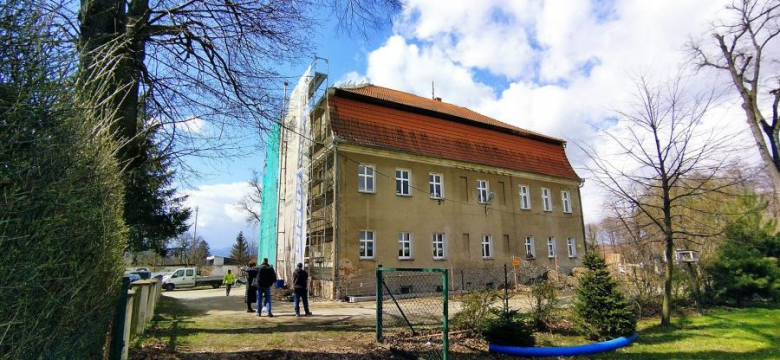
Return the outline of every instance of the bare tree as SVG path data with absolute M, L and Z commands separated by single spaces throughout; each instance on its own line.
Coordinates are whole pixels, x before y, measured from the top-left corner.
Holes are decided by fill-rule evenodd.
M 319 24 L 319 14 L 332 10 L 344 30 L 357 31 L 380 26 L 401 9 L 401 0 L 302 0 L 298 1 L 228 0 L 81 0 L 78 15 L 78 45 L 80 57 L 79 92 L 113 125 L 112 131 L 120 146 L 118 157 L 125 168 L 133 168 L 143 161 L 138 144 L 139 132 L 148 127 L 139 122 L 145 119 L 163 128 L 163 141 L 175 156 L 228 155 L 247 141 L 229 130 L 234 127 L 250 126 L 265 131 L 278 115 L 277 92 L 284 77 L 275 69 L 281 65 L 299 61 L 312 51 L 311 34 Z M 192 122 L 206 121 L 214 131 L 205 136 L 192 130 Z M 64 14 L 71 23 L 75 14 Z
M 776 51 L 780 44 L 777 39 L 780 32 L 780 0 L 735 0 L 727 7 L 728 19 L 721 24 L 714 26 L 711 31 L 714 44 L 704 45 L 692 41 L 690 47 L 699 67 L 716 69 L 727 73 L 740 96 L 748 125 L 767 171 L 772 180 L 775 215 L 777 215 L 777 204 L 780 199 L 780 121 L 778 111 L 780 100 L 780 77 L 777 72 L 780 61 L 780 52 Z M 769 118 L 764 115 L 770 113 Z
M 252 189 L 251 192 L 247 194 L 236 204 L 236 208 L 246 214 L 246 222 L 254 227 L 258 225 L 261 219 L 260 209 L 262 197 L 262 182 L 257 170 L 252 170 L 252 176 L 248 183 Z
M 710 181 L 722 175 L 722 169 L 732 161 L 738 148 L 730 134 L 723 134 L 716 130 L 705 131 L 700 125 L 716 97 L 712 91 L 698 94 L 688 90 L 681 75 L 661 85 L 654 85 L 646 76 L 639 76 L 635 83 L 634 101 L 623 110 L 617 111 L 620 120 L 616 126 L 602 133 L 610 148 L 599 151 L 590 145 L 578 144 L 591 160 L 586 166 L 595 182 L 605 189 L 613 200 L 615 210 L 626 218 L 633 218 L 637 227 L 628 232 L 661 239 L 665 253 L 664 296 L 661 324 L 669 326 L 671 314 L 672 279 L 674 264 L 675 240 L 706 237 L 710 234 L 688 230 L 680 226 L 683 210 L 706 212 L 707 209 L 695 208 L 696 203 L 684 201 L 713 192 L 725 191 L 741 179 L 724 182 Z

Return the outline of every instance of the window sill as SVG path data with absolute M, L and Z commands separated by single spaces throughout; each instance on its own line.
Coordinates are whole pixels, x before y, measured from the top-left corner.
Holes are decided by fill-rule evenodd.
M 376 260 L 375 258 L 371 257 L 362 257 L 358 260 L 362 261 L 366 261 L 375 262 Z
M 573 213 L 570 211 L 567 212 L 565 211 L 562 213 L 571 215 Z
M 529 208 L 520 208 L 521 211 L 530 211 L 533 209 Z
M 365 194 L 376 194 L 376 191 L 360 191 L 359 189 L 358 193 Z
M 410 194 L 401 194 L 397 193 L 394 195 L 401 197 L 412 197 L 412 195 Z
M 557 257 L 553 256 L 548 256 L 548 259 L 554 259 Z
M 445 258 L 433 258 L 433 261 L 447 261 L 447 260 L 446 256 Z
M 576 259 L 577 258 L 576 254 L 575 256 L 570 256 L 567 258 L 572 259 Z
M 534 257 L 527 257 L 524 259 L 529 260 L 536 260 L 536 258 Z
M 414 258 L 398 258 L 399 261 L 414 261 Z
M 431 196 L 430 199 L 433 200 L 445 200 L 445 198 L 443 197 L 437 197 Z
M 543 210 L 543 212 L 551 213 L 554 211 L 552 210 Z
M 490 261 L 494 260 L 494 257 L 482 257 L 482 260 L 486 260 Z

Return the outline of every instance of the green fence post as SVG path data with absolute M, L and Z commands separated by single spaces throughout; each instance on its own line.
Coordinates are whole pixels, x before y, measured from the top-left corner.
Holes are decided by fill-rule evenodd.
M 382 281 L 382 270 L 381 272 L 382 265 L 378 265 L 376 271 L 376 335 L 376 340 L 379 344 L 383 341 L 382 330 L 382 304 L 383 300 Z
M 130 281 L 129 277 L 123 277 L 121 282 L 120 293 L 118 297 L 118 301 L 116 305 L 112 328 L 109 352 L 109 360 L 121 360 L 124 344 L 124 331 L 126 318 L 127 298 Z
M 449 290 L 448 285 L 448 270 L 444 268 L 443 275 L 443 360 L 448 360 L 448 294 Z

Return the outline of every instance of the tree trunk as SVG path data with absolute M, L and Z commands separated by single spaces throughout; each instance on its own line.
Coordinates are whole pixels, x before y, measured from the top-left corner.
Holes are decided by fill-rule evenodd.
M 118 145 L 117 156 L 120 163 L 120 168 L 126 171 L 137 167 L 141 161 L 138 135 L 139 129 L 139 77 L 145 55 L 143 38 L 136 37 L 138 30 L 143 27 L 149 15 L 148 0 L 132 1 L 128 7 L 125 0 L 82 0 L 79 16 L 80 28 L 79 50 L 81 86 L 78 95 L 91 108 L 96 108 L 94 115 L 109 123 L 111 132 Z
M 671 315 L 672 307 L 671 309 L 672 293 L 672 281 L 674 264 L 673 260 L 674 246 L 673 240 L 671 232 L 668 232 L 666 236 L 665 273 L 664 292 L 662 314 L 661 325 L 666 326 L 671 325 Z

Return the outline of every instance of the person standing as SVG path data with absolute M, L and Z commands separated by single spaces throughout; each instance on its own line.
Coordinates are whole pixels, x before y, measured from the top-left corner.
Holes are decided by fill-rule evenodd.
M 263 303 L 269 317 L 273 317 L 271 299 L 271 287 L 277 279 L 276 271 L 268 264 L 268 259 L 264 258 L 261 265 L 258 269 L 257 282 L 257 313 L 260 317 L 262 313 Z
M 224 276 L 223 281 L 223 283 L 226 287 L 226 296 L 229 296 L 231 289 L 231 288 L 235 283 L 236 280 L 234 275 L 232 274 L 232 270 L 228 270 L 228 273 Z
M 308 300 L 308 273 L 303 268 L 303 264 L 298 262 L 297 267 L 293 274 L 294 303 L 294 308 L 296 316 L 300 317 L 300 301 L 302 300 L 306 317 L 312 315 L 309 309 Z
M 254 313 L 254 309 L 250 306 L 256 302 L 257 302 L 257 280 L 258 270 L 255 262 L 251 262 L 248 267 L 245 271 L 247 275 L 247 283 L 245 295 L 245 302 L 247 306 L 247 313 Z

